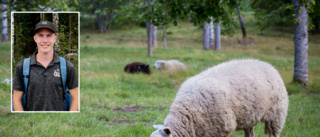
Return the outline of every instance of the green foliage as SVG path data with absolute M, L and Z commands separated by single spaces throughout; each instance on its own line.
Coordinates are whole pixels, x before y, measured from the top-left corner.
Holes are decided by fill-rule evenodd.
M 121 6 L 125 5 L 131 1 L 129 0 L 112 0 L 114 1 L 106 0 L 82 0 L 79 5 L 78 8 L 78 9 L 84 13 L 94 15 L 96 15 L 99 23 L 101 20 L 104 26 L 105 26 L 109 29 L 108 27 L 112 25 L 117 27 L 126 23 L 118 20 L 120 19 L 114 17 L 116 13 L 119 9 Z M 102 24 L 98 24 L 101 25 L 103 25 Z
M 129 24 L 136 23 L 144 22 L 145 21 L 143 17 L 145 12 L 147 8 L 148 7 L 144 5 L 143 2 L 138 0 L 139 1 L 134 1 L 125 3 L 121 5 L 116 9 L 114 9 L 114 22 L 117 23 Z
M 135 21 L 142 22 L 148 20 L 150 20 L 153 24 L 157 26 L 162 25 L 166 25 L 170 23 L 177 25 L 179 20 L 188 21 L 192 22 L 196 25 L 202 26 L 204 22 L 210 22 L 210 17 L 214 17 L 214 22 L 216 23 L 221 21 L 223 26 L 224 26 L 229 30 L 226 32 L 234 32 L 233 28 L 234 26 L 233 19 L 231 16 L 235 13 L 236 5 L 237 5 L 236 0 L 223 1 L 221 0 L 218 1 L 206 0 L 201 1 L 187 0 L 174 1 L 170 0 L 158 0 L 160 1 L 155 1 L 148 4 L 145 0 L 145 4 L 141 1 L 134 2 L 130 4 L 122 6 L 119 10 L 116 10 L 116 14 L 115 16 L 118 20 L 122 21 L 127 20 L 135 22 Z
M 71 61 L 71 62 L 75 67 L 77 73 L 75 74 L 78 74 L 78 14 L 76 13 L 59 13 L 59 18 L 61 18 L 59 21 L 59 47 L 58 52 L 56 49 L 56 51 L 60 56 L 64 57 L 69 53 L 73 53 L 77 54 L 68 60 Z M 69 22 L 70 20 L 70 18 L 72 18 L 71 21 L 73 22 Z
M 202 25 L 204 21 L 205 22 L 210 22 L 210 17 L 212 17 L 215 19 L 215 23 L 222 21 L 223 24 L 228 27 L 228 25 L 232 25 L 232 20 L 231 15 L 235 12 L 236 6 L 237 4 L 235 0 L 227 1 L 213 1 L 209 0 L 199 1 L 196 2 L 192 0 L 174 1 L 166 0 L 162 0 L 159 2 L 162 6 L 164 5 L 167 10 L 167 16 L 168 16 L 173 20 L 171 21 L 176 22 L 178 20 L 189 20 L 195 24 L 193 25 Z M 155 16 L 153 20 L 153 22 L 157 22 L 157 16 Z
M 317 1 L 313 0 L 310 2 L 315 4 L 310 4 L 309 9 L 308 7 L 308 12 L 310 17 L 308 21 L 309 22 L 313 22 L 308 24 L 311 26 L 311 27 L 308 28 L 310 28 L 313 27 L 314 25 L 314 29 L 311 31 L 318 33 L 320 33 L 320 7 L 319 9 L 320 5 L 320 1 L 319 0 Z
M 240 6 L 241 10 L 245 11 L 246 12 L 252 11 L 252 9 L 250 5 L 250 0 L 243 0 L 240 2 Z
M 88 31 L 91 30 L 89 31 L 97 30 L 98 26 L 97 28 L 97 25 L 92 25 L 97 23 L 97 19 L 96 16 L 89 14 L 87 14 L 81 13 L 80 20 L 81 23 L 80 24 L 81 31 L 86 30 L 84 31 Z
M 280 1 L 274 2 L 270 1 L 266 2 L 268 1 L 255 1 L 254 0 L 252 8 L 253 7 L 255 11 L 255 16 L 260 22 L 261 23 L 260 28 L 262 30 L 275 25 L 281 23 L 285 25 L 290 25 L 294 19 L 293 9 L 293 5 L 292 3 L 288 3 L 282 4 L 282 2 Z M 259 8 L 257 7 L 261 7 L 261 9 Z
M 78 4 L 77 0 L 49 0 L 51 1 L 37 0 L 28 1 L 20 0 L 9 0 L 9 2 L 8 3 L 11 9 L 11 11 L 66 11 L 70 10 L 70 7 L 78 5 Z
M 33 33 L 36 22 L 37 24 L 40 20 L 40 14 L 38 13 L 31 13 L 27 14 L 19 13 L 15 13 L 13 17 L 14 21 L 13 24 L 14 24 L 13 43 L 13 48 L 12 46 L 13 54 L 13 60 L 12 65 L 14 70 L 17 63 L 23 59 L 32 56 L 32 55 L 36 49 L 36 44 L 33 39 L 34 33 Z
M 295 15 L 293 11 L 293 5 L 292 0 L 271 1 L 267 1 L 253 0 L 251 4 L 252 9 L 255 11 L 255 16 L 258 20 L 260 24 L 259 27 L 262 31 L 263 30 L 272 26 L 279 25 L 286 26 L 295 24 L 298 22 L 295 18 Z M 303 0 L 301 5 L 309 5 L 308 9 L 309 13 L 309 21 L 308 29 L 310 30 L 314 28 L 315 26 L 319 26 L 320 24 L 320 12 L 316 12 L 314 11 L 319 11 L 320 2 L 316 2 L 313 0 L 312 1 L 308 0 Z M 319 30 L 319 27 L 315 28 L 315 29 Z

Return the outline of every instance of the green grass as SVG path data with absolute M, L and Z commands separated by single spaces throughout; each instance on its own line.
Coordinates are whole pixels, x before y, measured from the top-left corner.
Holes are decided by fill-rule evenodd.
M 222 36 L 222 51 L 202 51 L 202 30 L 188 23 L 180 22 L 178 27 L 169 26 L 168 31 L 172 32 L 167 39 L 169 48 L 163 49 L 161 41 L 153 50 L 154 57 L 147 57 L 146 38 L 145 29 L 138 27 L 129 27 L 103 34 L 88 30 L 81 32 L 81 66 L 80 75 L 81 113 L 63 114 L 58 113 L 52 114 L 45 113 L 25 114 L 10 113 L 10 85 L 0 84 L 0 136 L 90 136 L 133 137 L 148 136 L 154 131 L 152 124 L 161 124 L 168 113 L 171 104 L 182 82 L 205 69 L 221 62 L 236 58 L 257 58 L 270 63 L 278 69 L 287 87 L 290 103 L 286 123 L 281 136 L 295 137 L 304 136 L 320 136 L 320 83 L 320 47 L 319 35 L 309 35 L 309 86 L 305 89 L 292 84 L 294 51 L 291 28 L 285 28 L 281 30 L 274 28 L 263 31 L 257 29 L 251 13 L 245 13 L 244 17 L 247 26 L 248 36 L 254 39 L 247 46 L 241 45 L 242 39 L 241 32 L 232 36 Z M 186 64 L 188 68 L 186 72 L 171 74 L 151 68 L 152 75 L 136 74 L 132 75 L 124 73 L 123 69 L 126 64 L 135 61 L 144 62 L 152 66 L 157 59 L 176 59 Z M 10 76 L 10 47 L 8 43 L 0 45 L 0 82 Z M 254 128 L 256 136 L 264 136 L 264 125 L 260 123 Z M 232 133 L 232 137 L 244 136 L 243 131 Z

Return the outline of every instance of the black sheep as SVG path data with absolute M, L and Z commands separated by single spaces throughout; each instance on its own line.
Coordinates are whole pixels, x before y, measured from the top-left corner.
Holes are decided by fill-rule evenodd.
M 141 72 L 147 74 L 151 74 L 151 72 L 148 64 L 147 64 L 140 62 L 133 62 L 131 63 L 126 65 L 124 69 L 125 72 L 130 73 L 139 73 Z

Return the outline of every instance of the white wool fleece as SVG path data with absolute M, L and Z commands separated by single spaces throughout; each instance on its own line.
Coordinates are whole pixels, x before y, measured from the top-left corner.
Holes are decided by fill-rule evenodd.
M 183 137 L 187 136 L 194 137 L 227 137 L 231 135 L 234 130 L 245 130 L 245 136 L 254 137 L 253 127 L 260 121 L 265 123 L 265 133 L 271 136 L 278 137 L 284 125 L 287 114 L 289 100 L 288 95 L 281 76 L 275 68 L 269 64 L 255 59 L 243 59 L 241 60 L 234 60 L 217 65 L 204 71 L 199 74 L 188 79 L 182 84 L 175 98 L 168 115 L 164 121 L 164 126 L 152 134 L 152 137 L 166 137 L 162 134 L 155 133 L 164 131 L 164 128 L 169 129 L 164 133 L 171 133 L 166 135 L 171 135 L 174 137 Z
M 164 70 L 170 72 L 168 73 L 173 73 L 179 71 L 185 71 L 187 69 L 185 65 L 186 64 L 184 64 L 181 62 L 177 60 L 166 60 L 168 61 L 162 60 L 157 60 L 154 65 L 154 68 L 161 70 Z

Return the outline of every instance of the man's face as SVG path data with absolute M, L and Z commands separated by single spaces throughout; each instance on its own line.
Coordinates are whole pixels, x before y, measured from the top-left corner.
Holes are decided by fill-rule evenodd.
M 43 29 L 38 30 L 34 36 L 34 39 L 37 44 L 38 50 L 39 53 L 43 53 L 47 54 L 48 53 L 53 52 L 53 47 L 55 42 L 57 38 L 57 37 L 54 33 L 54 32 L 49 29 L 45 28 L 41 28 Z

